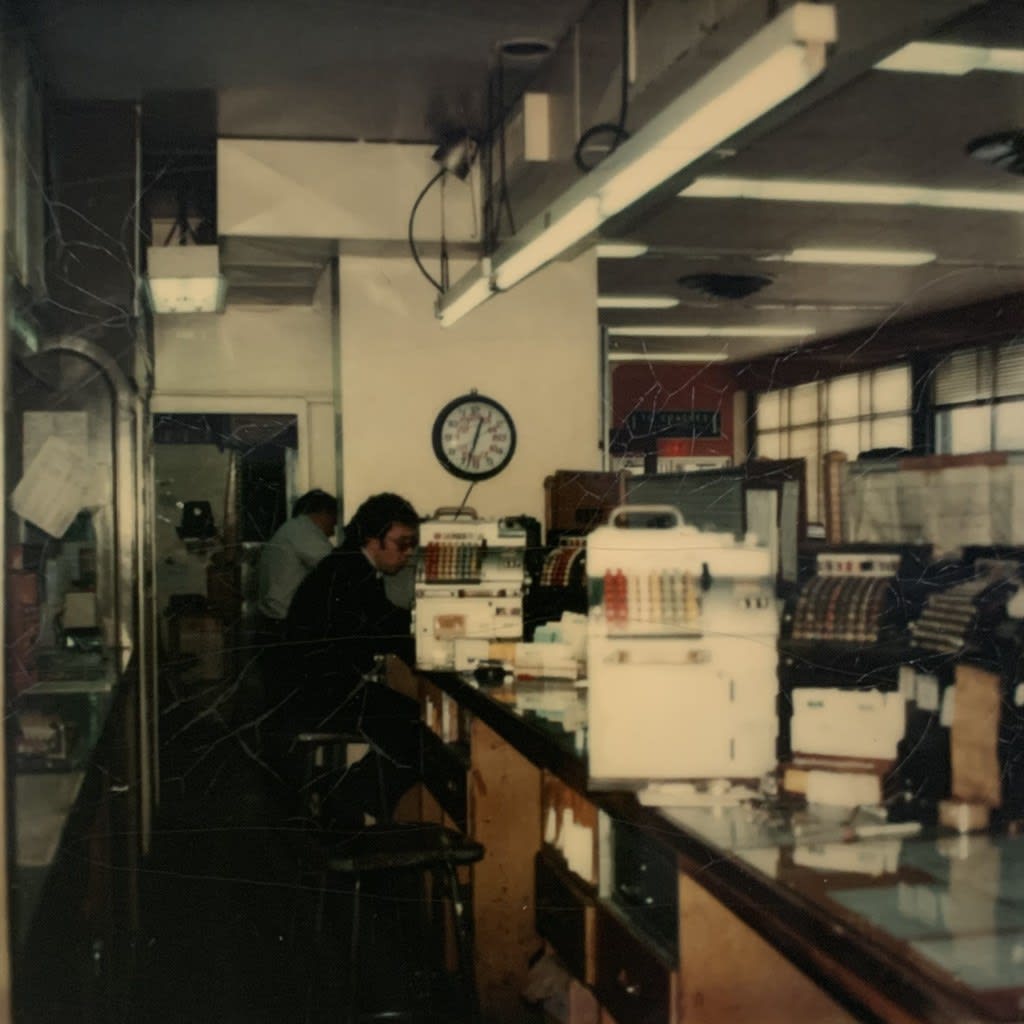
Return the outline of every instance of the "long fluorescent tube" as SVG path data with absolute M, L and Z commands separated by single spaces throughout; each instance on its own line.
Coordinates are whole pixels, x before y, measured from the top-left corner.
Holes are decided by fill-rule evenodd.
M 652 119 L 634 137 L 611 154 L 591 175 L 599 174 L 602 214 L 606 219 L 619 212 L 803 88 L 825 69 L 827 44 L 836 42 L 835 8 L 827 5 L 797 3 L 771 22 Z
M 812 248 L 808 247 L 795 249 L 787 253 L 762 257 L 766 261 L 781 261 L 799 263 L 844 265 L 910 267 L 923 265 L 936 260 L 936 254 L 928 251 L 827 248 Z
M 899 72 L 939 74 L 950 76 L 962 76 L 977 70 L 1009 73 L 1024 74 L 1024 49 L 988 48 L 964 45 L 928 42 L 913 42 L 906 45 L 875 65 L 876 69 Z
M 825 69 L 826 46 L 836 40 L 836 19 L 834 6 L 802 2 L 793 4 L 653 118 L 591 171 L 493 253 L 495 287 L 505 290 L 587 236 L 601 224 L 807 85 Z
M 794 179 L 761 179 L 718 176 L 698 178 L 678 194 L 682 198 L 750 199 L 754 200 L 924 207 L 983 210 L 998 212 L 1024 212 L 1024 191 L 989 191 L 958 189 L 941 189 L 912 186 Z
M 531 273 L 593 232 L 602 223 L 598 197 L 589 195 L 577 200 L 566 194 L 545 211 L 542 228 L 538 229 L 529 226 L 495 253 L 494 286 L 500 290 L 509 289 Z
M 799 326 L 751 326 L 747 325 L 730 327 L 719 326 L 667 325 L 630 325 L 607 327 L 609 336 L 630 337 L 725 337 L 730 338 L 753 337 L 804 337 L 814 333 L 814 328 Z
M 602 242 L 596 245 L 597 256 L 601 259 L 619 259 L 636 258 L 647 253 L 649 249 L 648 245 L 642 243 L 620 242 Z
M 677 307 L 680 302 L 678 297 L 666 295 L 599 295 L 597 302 L 598 309 L 665 309 Z
M 729 357 L 726 353 L 670 352 L 646 353 L 609 352 L 607 357 L 610 362 L 630 362 L 634 361 L 651 362 L 687 362 L 691 361 L 708 362 L 717 362 L 726 361 Z
M 493 289 L 491 279 L 491 261 L 487 258 L 483 258 L 453 286 L 437 298 L 435 305 L 435 314 L 442 326 L 450 326 L 487 299 L 492 293 Z

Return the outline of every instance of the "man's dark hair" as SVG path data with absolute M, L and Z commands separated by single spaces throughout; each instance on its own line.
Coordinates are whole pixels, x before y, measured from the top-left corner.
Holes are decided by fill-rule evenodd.
M 420 518 L 413 507 L 407 500 L 396 494 L 386 492 L 374 495 L 363 502 L 356 511 L 344 529 L 344 547 L 360 548 L 373 538 L 382 542 L 393 525 L 400 524 L 418 530 Z
M 292 518 L 303 514 L 308 515 L 327 513 L 337 517 L 338 511 L 338 503 L 335 497 L 320 489 L 314 489 L 299 497 L 293 505 Z

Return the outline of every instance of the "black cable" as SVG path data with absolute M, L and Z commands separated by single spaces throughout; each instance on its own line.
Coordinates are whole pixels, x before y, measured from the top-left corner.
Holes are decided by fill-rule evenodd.
M 594 168 L 597 164 L 587 164 L 583 157 L 583 151 L 586 145 L 594 136 L 607 133 L 613 136 L 608 156 L 630 137 L 625 125 L 628 114 L 629 88 L 630 0 L 622 0 L 622 43 L 620 89 L 620 109 L 617 123 L 602 123 L 594 125 L 585 131 L 578 141 L 574 150 L 574 161 L 580 172 L 587 173 Z
M 477 481 L 474 480 L 469 486 L 455 513 L 453 518 L 457 520 L 462 511 L 465 507 L 471 493 Z
M 500 178 L 499 208 L 498 217 L 500 229 L 500 211 L 503 207 L 508 217 L 510 232 L 514 235 L 516 231 L 515 224 L 508 187 L 506 149 L 506 135 L 505 131 L 506 115 L 504 70 L 504 58 L 499 51 L 499 97 L 502 114 L 501 131 L 499 142 Z
M 414 223 L 416 214 L 420 204 L 434 184 L 440 180 L 446 172 L 443 166 L 428 182 L 424 187 L 413 204 L 408 221 L 408 240 L 410 251 L 416 265 L 425 278 L 431 283 L 438 292 L 444 292 L 442 285 L 431 275 L 422 262 L 417 251 L 414 236 Z
M 494 95 L 495 84 L 493 75 L 489 75 L 487 85 L 486 132 L 481 161 L 484 193 L 483 202 L 483 234 L 485 255 L 489 255 L 496 246 L 496 230 L 494 222 L 493 169 L 493 140 L 496 127 Z

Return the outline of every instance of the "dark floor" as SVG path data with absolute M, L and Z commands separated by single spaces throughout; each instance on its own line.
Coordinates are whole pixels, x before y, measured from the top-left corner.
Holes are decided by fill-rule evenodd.
M 204 700 L 169 701 L 162 719 L 162 801 L 150 855 L 141 874 L 139 974 L 125 1020 L 135 1022 L 209 1024 L 345 1021 L 348 1002 L 350 896 L 342 891 L 327 895 L 320 936 L 314 926 L 318 885 L 300 873 L 309 833 L 291 817 L 293 803 L 259 758 L 259 738 L 250 724 L 258 711 L 257 695 L 242 687 L 217 713 L 203 715 Z M 360 1003 L 376 1009 L 393 1008 L 406 1000 L 410 986 L 422 985 L 422 948 L 409 914 L 417 901 L 399 893 L 390 879 L 384 896 L 369 889 L 363 897 L 365 930 L 361 944 Z M 458 1017 L 439 1010 L 427 1019 L 457 1021 Z M 189 689 L 178 689 L 176 697 L 189 696 Z

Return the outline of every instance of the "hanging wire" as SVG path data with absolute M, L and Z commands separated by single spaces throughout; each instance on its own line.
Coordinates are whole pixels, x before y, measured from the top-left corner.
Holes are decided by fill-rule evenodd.
M 465 507 L 471 493 L 475 486 L 477 481 L 473 480 L 470 484 L 455 513 L 454 518 L 457 519 Z
M 417 211 L 422 201 L 430 190 L 445 175 L 446 170 L 442 167 L 426 184 L 413 204 L 408 221 L 408 240 L 410 251 L 416 265 L 425 278 L 431 283 L 439 293 L 445 290 L 442 284 L 433 277 L 424 265 L 417 250 L 414 235 L 414 224 Z
M 631 29 L 630 16 L 631 0 L 622 0 L 620 103 L 619 115 L 617 123 L 606 122 L 594 125 L 586 130 L 577 142 L 574 152 L 574 162 L 581 172 L 589 173 L 597 164 L 589 164 L 584 160 L 583 152 L 588 142 L 597 135 L 611 134 L 611 144 L 607 155 L 615 151 L 630 136 L 625 127 L 628 114 L 629 96 L 629 77 Z

